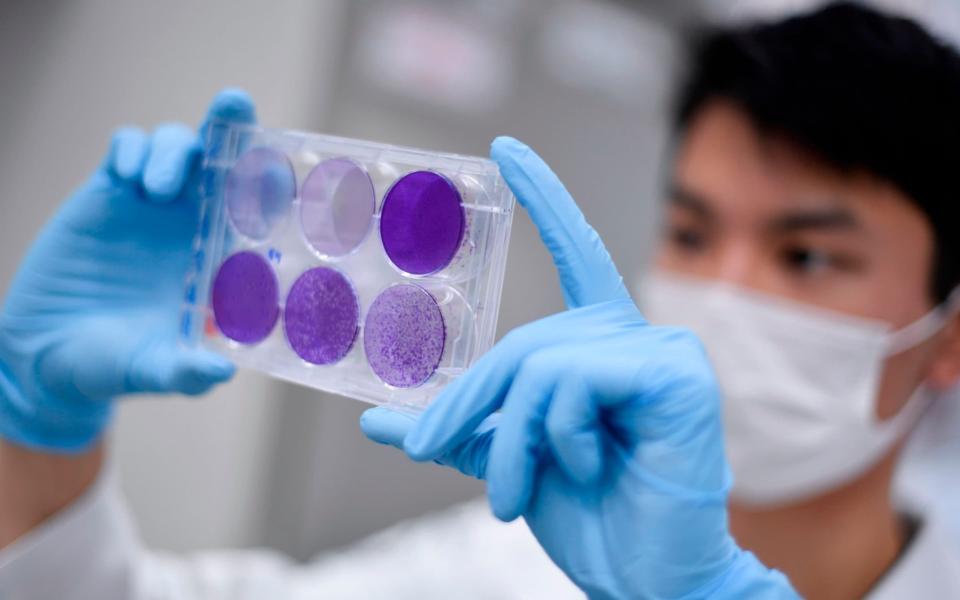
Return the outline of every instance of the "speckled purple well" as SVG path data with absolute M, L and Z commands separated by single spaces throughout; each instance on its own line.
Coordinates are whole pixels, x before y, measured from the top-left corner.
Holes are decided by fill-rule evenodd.
M 384 249 L 390 260 L 402 271 L 416 275 L 427 275 L 446 267 L 454 257 L 461 244 L 465 226 L 465 217 L 459 192 L 450 180 L 440 174 L 429 171 L 415 171 L 398 179 L 385 195 L 381 211 L 380 232 Z
M 246 151 L 236 162 L 226 177 L 224 196 L 228 215 L 232 224 L 242 234 L 253 239 L 262 240 L 268 237 L 274 225 L 286 216 L 296 192 L 296 177 L 291 163 L 284 153 L 266 147 L 255 147 Z
M 411 284 L 401 284 L 389 287 L 376 298 L 368 310 L 364 327 L 364 349 L 369 364 L 378 377 L 386 383 L 396 387 L 412 387 L 424 383 L 437 369 L 443 353 L 446 335 L 443 318 L 439 307 L 433 297 L 421 287 Z
M 253 344 L 263 340 L 270 334 L 279 316 L 278 283 L 272 267 L 260 254 L 244 251 L 230 256 L 221 265 L 214 280 L 212 290 L 212 306 L 214 319 L 218 328 L 226 337 L 244 344 Z
M 334 158 L 319 163 L 308 175 L 302 185 L 300 210 L 301 226 L 306 242 L 322 255 L 333 257 L 341 257 L 350 253 L 363 241 L 370 229 L 375 208 L 375 193 L 372 181 L 366 171 L 358 163 L 346 158 Z
M 287 295 L 284 312 L 284 328 L 289 343 L 298 356 L 308 362 L 319 365 L 337 363 L 349 352 L 357 335 L 359 319 L 359 302 L 352 286 L 345 276 L 336 270 L 324 267 L 317 267 L 304 272 L 295 282 Z

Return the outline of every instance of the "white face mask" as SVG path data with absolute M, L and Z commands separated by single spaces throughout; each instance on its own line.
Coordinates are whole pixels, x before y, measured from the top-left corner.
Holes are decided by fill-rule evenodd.
M 947 312 L 939 308 L 898 332 L 883 322 L 840 314 L 710 280 L 698 280 L 657 273 L 647 278 L 640 287 L 639 303 L 651 323 L 685 326 L 698 335 L 707 349 L 724 393 L 724 419 L 727 453 L 734 475 L 733 498 L 746 504 L 767 505 L 806 499 L 835 488 L 857 477 L 878 461 L 915 422 L 927 404 L 928 394 L 921 387 L 896 416 L 880 423 L 874 409 L 885 358 L 921 343 L 943 327 Z

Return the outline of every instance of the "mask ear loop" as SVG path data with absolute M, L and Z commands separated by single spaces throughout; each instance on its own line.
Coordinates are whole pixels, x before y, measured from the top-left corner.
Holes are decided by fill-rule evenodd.
M 926 341 L 938 333 L 945 327 L 948 320 L 954 316 L 960 308 L 960 286 L 957 286 L 949 295 L 945 301 L 912 323 L 892 333 L 890 339 L 887 355 L 892 356 L 912 348 Z
M 945 327 L 947 323 L 960 309 L 960 285 L 950 293 L 945 301 L 914 322 L 891 334 L 887 355 L 891 356 L 912 348 L 931 338 Z M 900 437 L 906 431 L 915 427 L 932 403 L 933 395 L 922 384 L 895 416 L 879 425 L 887 427 L 894 431 L 894 437 Z

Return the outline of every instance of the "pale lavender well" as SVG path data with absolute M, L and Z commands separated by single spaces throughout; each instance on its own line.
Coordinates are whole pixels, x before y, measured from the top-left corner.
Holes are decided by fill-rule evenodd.
M 364 325 L 364 350 L 369 364 L 376 375 L 387 384 L 397 387 L 415 387 L 427 381 L 439 365 L 444 349 L 446 334 L 442 313 L 436 301 L 426 290 L 414 284 L 398 284 L 390 287 L 377 296 L 369 308 Z
M 213 282 L 211 300 L 214 320 L 218 328 L 226 337 L 243 344 L 252 344 L 262 341 L 270 334 L 279 316 L 278 282 L 272 267 L 260 254 L 244 251 L 230 256 L 221 265 Z
M 224 199 L 229 219 L 236 229 L 245 236 L 257 240 L 267 239 L 275 225 L 285 217 L 289 210 L 296 192 L 296 178 L 292 165 L 286 155 L 274 149 L 258 146 L 248 150 L 241 155 L 227 175 L 224 188 Z
M 301 191 L 300 218 L 304 238 L 311 247 L 322 255 L 335 258 L 347 255 L 360 245 L 370 230 L 375 208 L 375 193 L 373 184 L 366 170 L 354 161 L 346 158 L 334 158 L 322 162 L 315 166 L 305 179 Z
M 381 210 L 380 233 L 384 249 L 391 262 L 404 272 L 415 275 L 428 275 L 443 269 L 452 261 L 461 245 L 465 228 L 465 216 L 459 191 L 449 179 L 433 171 L 415 171 L 402 177 L 394 183 L 385 196 Z
M 304 272 L 295 282 L 287 295 L 284 311 L 284 327 L 286 336 L 295 353 L 309 363 L 321 365 L 337 363 L 348 353 L 357 335 L 359 320 L 359 303 L 353 287 L 346 277 L 338 271 L 327 267 L 317 267 Z

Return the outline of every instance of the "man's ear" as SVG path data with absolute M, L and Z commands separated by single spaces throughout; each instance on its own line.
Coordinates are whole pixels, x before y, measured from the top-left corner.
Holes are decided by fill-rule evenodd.
M 943 331 L 933 361 L 930 365 L 926 382 L 935 389 L 942 391 L 950 388 L 960 382 L 960 314 L 950 319 Z

